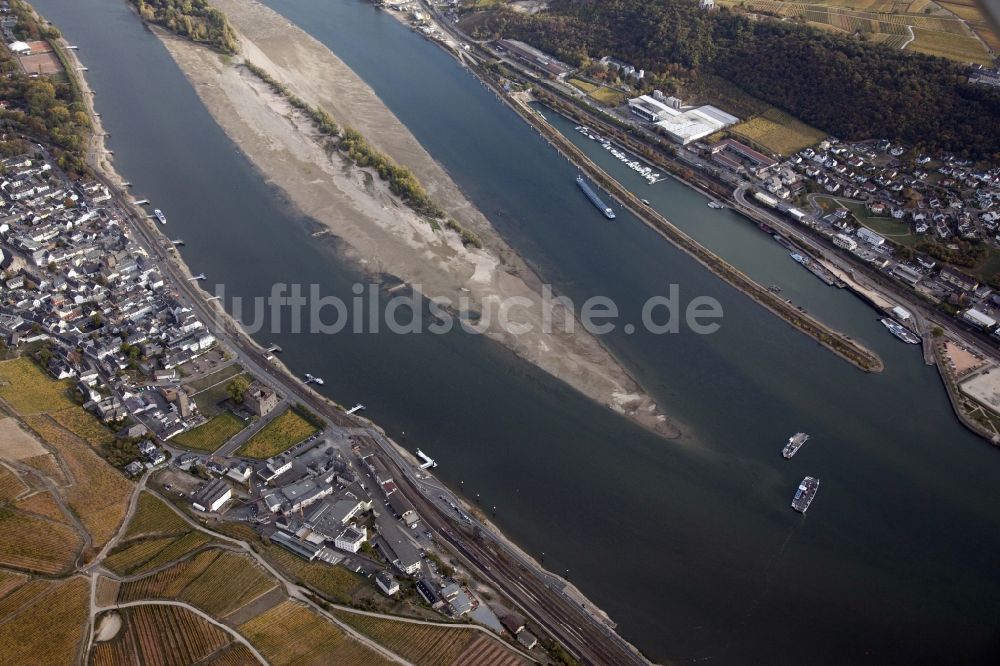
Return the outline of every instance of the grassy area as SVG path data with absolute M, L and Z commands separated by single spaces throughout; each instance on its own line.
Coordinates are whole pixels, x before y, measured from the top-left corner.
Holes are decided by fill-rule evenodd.
M 243 373 L 243 367 L 236 363 L 232 363 L 224 368 L 193 381 L 185 383 L 192 388 L 196 393 L 202 391 L 219 383 Z
M 602 85 L 598 85 L 576 78 L 571 78 L 568 82 L 597 101 L 609 106 L 619 106 L 624 100 L 625 94 L 618 90 Z
M 22 611 L 10 617 L 0 625 L 0 648 L 12 661 L 8 663 L 31 664 L 44 664 L 48 666 L 68 665 L 77 663 L 78 648 L 84 640 L 88 616 L 89 582 L 85 577 L 76 576 L 62 583 L 54 590 L 40 599 L 36 599 Z
M 236 455 L 258 458 L 269 458 L 285 450 L 319 431 L 318 428 L 300 415 L 293 409 L 287 408 L 283 413 L 275 418 L 252 437 L 237 451 Z
M 844 208 L 850 211 L 858 221 L 862 225 L 874 232 L 879 234 L 903 246 L 914 246 L 919 240 L 906 222 L 895 220 L 887 216 L 877 216 L 871 215 L 863 204 L 827 197 L 817 198 L 825 210 L 832 210 L 836 207 Z
M 360 663 L 374 665 L 391 663 L 380 654 L 373 651 L 349 637 L 335 625 L 299 603 L 284 601 L 240 626 L 239 631 L 255 645 L 269 662 L 275 666 L 284 666 L 292 664 L 345 664 Z
M 759 146 L 768 152 L 784 155 L 788 155 L 820 141 L 826 137 L 826 133 L 803 122 L 776 108 L 770 109 L 731 128 L 731 132 L 739 137 Z
M 172 443 L 188 448 L 203 451 L 215 451 L 227 441 L 241 431 L 247 425 L 230 411 L 226 411 L 213 417 L 205 423 L 191 430 L 179 434 L 172 438 Z
M 0 363 L 0 396 L 9 403 L 21 416 L 55 411 L 75 406 L 68 396 L 71 384 L 67 381 L 56 381 L 47 374 L 30 358 L 22 357 L 17 359 Z
M 194 400 L 202 414 L 209 417 L 224 413 L 224 408 L 220 407 L 220 403 L 228 399 L 227 385 L 237 376 L 242 376 L 249 381 L 253 381 L 253 377 L 248 373 L 244 372 L 242 367 L 237 364 L 233 364 L 223 369 L 186 384 L 195 391 Z

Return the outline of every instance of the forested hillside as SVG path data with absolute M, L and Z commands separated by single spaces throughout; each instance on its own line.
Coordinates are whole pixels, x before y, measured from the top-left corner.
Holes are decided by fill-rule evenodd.
M 480 24 L 479 37 L 516 37 L 576 64 L 609 54 L 648 70 L 653 82 L 689 81 L 706 72 L 717 74 L 747 92 L 843 139 L 889 138 L 932 151 L 947 151 L 975 158 L 1000 158 L 1000 90 L 966 84 L 963 67 L 939 58 L 905 52 L 823 32 L 801 25 L 766 20 L 758 22 L 726 9 L 710 13 L 699 10 L 696 0 L 552 0 L 548 10 L 531 16 L 502 8 Z

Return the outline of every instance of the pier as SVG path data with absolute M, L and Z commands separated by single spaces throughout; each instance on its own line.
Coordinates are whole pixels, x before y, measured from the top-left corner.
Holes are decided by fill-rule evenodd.
M 185 242 L 181 239 L 175 239 L 170 242 L 175 246 L 184 246 Z
M 284 350 L 278 345 L 276 344 L 272 344 L 265 350 L 269 353 L 271 353 L 275 352 L 280 353 Z
M 135 205 L 139 205 L 142 206 L 149 205 L 149 202 L 150 203 L 148 199 L 142 199 L 138 200 L 134 200 L 132 203 Z
M 188 278 L 188 281 L 196 281 L 205 280 L 206 278 L 205 274 L 204 273 L 200 273 L 200 274 Z
M 365 406 L 359 403 L 346 412 L 346 414 L 350 415 L 362 410 L 366 409 Z
M 424 461 L 420 466 L 421 469 L 426 469 L 436 467 L 437 463 L 420 449 L 417 449 L 416 453 L 419 458 Z

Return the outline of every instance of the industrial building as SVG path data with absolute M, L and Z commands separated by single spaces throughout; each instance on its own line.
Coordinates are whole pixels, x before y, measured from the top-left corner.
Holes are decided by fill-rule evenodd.
M 219 510 L 232 496 L 231 488 L 225 480 L 220 478 L 210 481 L 192 497 L 192 505 L 196 510 L 206 512 L 214 512 Z
M 661 99 L 651 96 L 643 95 L 629 100 L 628 104 L 632 113 L 656 125 L 657 129 L 678 143 L 685 145 L 714 133 L 728 126 L 738 123 L 739 119 L 713 106 L 707 105 L 683 110 L 679 99 L 672 97 Z

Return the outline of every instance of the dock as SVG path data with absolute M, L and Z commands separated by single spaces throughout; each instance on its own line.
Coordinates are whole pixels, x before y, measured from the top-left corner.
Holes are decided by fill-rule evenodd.
M 362 410 L 366 409 L 365 406 L 359 403 L 346 412 L 346 414 L 350 415 Z
M 142 206 L 147 205 L 150 203 L 148 199 L 141 199 L 139 200 L 135 200 L 132 202 L 134 205 L 138 205 Z
M 204 273 L 200 273 L 200 274 L 188 278 L 188 281 L 194 281 L 205 280 L 206 278 L 205 274 Z
M 181 239 L 175 239 L 170 242 L 175 246 L 184 246 L 185 242 Z
M 269 353 L 271 353 L 275 352 L 280 353 L 284 350 L 278 345 L 276 344 L 272 344 L 265 350 Z
M 426 469 L 436 467 L 437 463 L 420 449 L 417 449 L 416 453 L 419 458 L 424 461 L 420 466 L 421 469 Z

